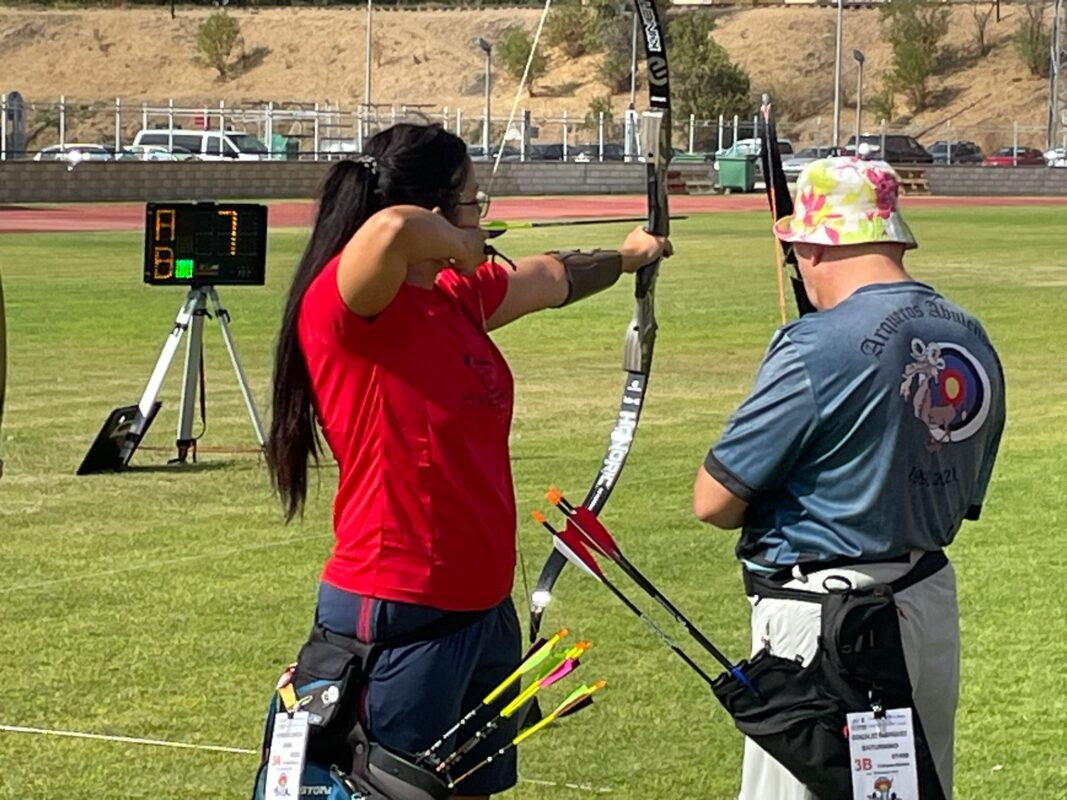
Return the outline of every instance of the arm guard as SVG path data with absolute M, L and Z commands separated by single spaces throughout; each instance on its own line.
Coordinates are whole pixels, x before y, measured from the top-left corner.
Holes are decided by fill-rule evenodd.
M 545 254 L 555 258 L 562 263 L 568 284 L 568 294 L 559 307 L 565 306 L 610 287 L 619 279 L 622 269 L 622 255 L 616 250 L 595 250 L 588 253 L 577 251 L 551 251 Z

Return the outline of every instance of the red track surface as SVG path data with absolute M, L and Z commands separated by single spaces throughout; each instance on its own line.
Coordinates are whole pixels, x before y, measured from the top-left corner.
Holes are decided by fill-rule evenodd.
M 65 206 L 0 206 L 0 233 L 107 231 L 142 230 L 144 223 L 144 206 L 139 204 L 96 204 Z M 647 199 L 642 195 L 618 196 L 515 197 L 494 199 L 491 216 L 495 219 L 514 220 L 541 220 L 582 217 L 645 216 Z M 763 193 L 742 195 L 672 195 L 670 200 L 671 213 L 678 215 L 708 212 L 747 212 L 767 209 Z M 910 197 L 903 200 L 904 206 L 929 207 L 1067 205 L 1067 197 Z M 312 205 L 308 202 L 269 203 L 269 219 L 272 227 L 305 227 L 311 223 Z

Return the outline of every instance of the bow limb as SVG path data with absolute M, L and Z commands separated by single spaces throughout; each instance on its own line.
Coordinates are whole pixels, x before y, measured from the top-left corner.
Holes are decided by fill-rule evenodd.
M 793 215 L 794 207 L 787 180 L 783 170 L 773 109 L 769 96 L 763 94 L 760 119 L 760 133 L 761 143 L 760 156 L 770 211 L 774 222 Z M 803 282 L 799 276 L 796 256 L 792 244 L 779 241 L 776 247 L 776 260 L 778 271 L 779 308 L 782 324 L 786 322 L 784 291 L 782 272 L 785 267 L 791 268 L 790 280 L 798 311 L 801 316 L 816 310 L 807 295 Z
M 658 260 L 638 270 L 635 280 L 635 312 L 626 330 L 623 354 L 623 368 L 626 373 L 618 412 L 601 465 L 582 504 L 594 514 L 599 514 L 609 498 L 627 459 L 640 416 L 651 369 L 657 326 L 654 310 L 654 293 L 659 264 Z M 650 110 L 643 114 L 640 131 L 641 154 L 645 163 L 648 210 L 647 232 L 662 236 L 669 235 L 669 216 L 666 175 L 672 152 L 669 74 L 664 30 L 655 0 L 635 0 L 642 25 Z M 563 554 L 553 548 L 543 567 L 531 597 L 530 620 L 531 641 L 536 638 L 544 610 L 551 600 L 551 592 L 568 560 Z

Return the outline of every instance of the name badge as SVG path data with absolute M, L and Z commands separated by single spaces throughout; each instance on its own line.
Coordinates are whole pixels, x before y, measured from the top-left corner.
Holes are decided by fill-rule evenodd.
M 302 711 L 298 711 L 290 715 L 283 712 L 275 716 L 266 776 L 264 798 L 300 798 L 302 776 L 309 729 L 309 713 Z
M 887 710 L 883 717 L 877 718 L 873 712 L 849 713 L 847 717 L 852 774 L 853 800 L 915 800 L 919 797 L 912 708 Z

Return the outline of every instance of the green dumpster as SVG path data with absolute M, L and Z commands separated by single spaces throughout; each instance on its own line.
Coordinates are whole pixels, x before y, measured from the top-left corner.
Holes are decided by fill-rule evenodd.
M 722 155 L 717 158 L 719 189 L 726 193 L 735 190 L 745 192 L 749 192 L 754 189 L 757 171 L 756 156 L 740 154 L 741 155 Z

